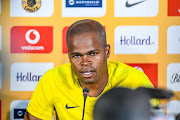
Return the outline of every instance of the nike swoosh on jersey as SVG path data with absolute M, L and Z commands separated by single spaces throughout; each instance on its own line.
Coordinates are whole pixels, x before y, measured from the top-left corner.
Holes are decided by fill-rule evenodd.
M 131 7 L 143 2 L 145 1 L 147 0 L 145 0 L 131 4 L 128 3 L 128 0 L 126 2 L 126 7 Z
M 67 103 L 65 107 L 67 108 L 65 109 L 70 109 L 79 107 L 81 106 L 75 106 L 69 107 Z
M 179 14 L 180 13 L 180 9 L 178 9 Z

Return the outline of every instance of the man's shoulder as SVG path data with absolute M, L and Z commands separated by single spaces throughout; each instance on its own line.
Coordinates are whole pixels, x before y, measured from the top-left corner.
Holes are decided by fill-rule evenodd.
M 108 71 L 110 76 L 115 79 L 116 78 L 123 80 L 127 79 L 128 78 L 136 79 L 137 77 L 137 79 L 140 78 L 146 78 L 145 72 L 144 74 L 142 71 L 141 71 L 135 68 L 123 63 L 115 61 L 108 61 Z
M 49 70 L 48 72 L 67 72 L 71 71 L 71 64 L 70 63 L 66 63 L 62 65 L 60 65 L 54 68 Z
M 143 72 L 133 67 L 121 62 L 115 61 L 108 61 L 108 69 L 110 69 L 115 71 L 124 72 L 122 73 L 126 72 L 130 73 L 128 72 L 134 72 L 132 73 L 136 72 L 139 73 L 143 73 Z
M 121 86 L 130 88 L 134 88 L 133 89 L 141 86 L 142 87 L 152 87 L 152 85 L 149 79 L 145 73 L 135 68 L 130 66 L 123 63 L 117 62 L 111 62 L 109 63 L 108 61 L 109 66 L 112 66 L 108 68 L 110 68 L 110 78 L 113 83 L 113 86 Z
M 136 71 L 136 69 L 124 63 L 116 61 L 108 61 L 108 69 L 111 71 L 121 73 L 121 72 L 125 73 L 133 71 Z
M 70 63 L 66 63 L 66 64 L 61 65 L 49 70 L 44 74 L 42 78 L 43 78 L 43 81 L 48 81 L 50 80 L 53 84 L 54 82 L 52 81 L 55 81 L 62 85 L 63 84 L 65 85 L 74 84 L 77 80 L 73 72 L 72 73 L 71 65 Z
M 66 63 L 62 65 L 61 65 L 47 71 L 44 75 L 45 76 L 54 76 L 59 75 L 57 76 L 62 75 L 67 75 L 71 74 L 71 64 L 70 63 Z

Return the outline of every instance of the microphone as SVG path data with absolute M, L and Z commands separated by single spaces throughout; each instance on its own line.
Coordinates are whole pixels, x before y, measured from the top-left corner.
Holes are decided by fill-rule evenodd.
M 140 87 L 138 88 L 134 91 L 141 92 L 147 94 L 150 98 L 165 99 L 169 99 L 175 94 L 173 92 L 169 90 L 158 89 L 156 88 L 157 89 L 150 88 Z
M 83 111 L 82 120 L 84 120 L 84 115 L 85 107 L 85 103 L 87 98 L 88 92 L 89 94 L 89 89 L 88 88 L 84 88 L 83 90 L 84 102 Z

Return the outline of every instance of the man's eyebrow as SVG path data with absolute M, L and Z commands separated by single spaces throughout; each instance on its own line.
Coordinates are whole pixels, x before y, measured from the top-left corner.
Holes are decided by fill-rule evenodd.
M 89 53 L 96 52 L 97 51 L 101 51 L 98 49 L 93 49 L 95 50 L 91 50 L 86 53 Z M 81 53 L 77 52 L 73 52 L 69 55 L 81 55 Z
M 99 49 L 95 49 L 87 52 L 90 53 L 98 51 L 101 51 Z
M 81 53 L 75 52 L 73 52 L 69 55 L 74 55 L 79 54 Z

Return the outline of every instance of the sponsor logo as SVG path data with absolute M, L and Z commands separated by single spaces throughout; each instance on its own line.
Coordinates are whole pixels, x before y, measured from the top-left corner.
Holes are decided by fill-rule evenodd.
M 128 65 L 133 67 L 143 72 L 147 75 L 151 82 L 154 86 L 154 87 L 158 87 L 158 64 L 156 63 L 145 63 L 147 64 L 141 63 L 136 64 L 134 63 L 127 63 Z
M 75 1 L 74 0 L 70 0 L 68 1 L 69 5 L 74 5 Z M 67 0 L 66 1 L 66 7 L 67 5 Z
M 52 51 L 53 47 L 53 28 L 51 27 L 39 27 L 21 26 L 16 26 L 11 29 L 11 53 L 50 53 Z
M 27 81 L 39 81 L 42 76 L 43 75 L 35 75 L 30 72 L 28 72 L 25 74 L 24 75 L 21 71 L 20 74 L 18 71 L 16 77 L 17 78 L 17 82 L 18 82 L 22 81 L 20 82 Z
M 175 91 L 180 91 L 180 86 L 179 88 L 180 84 L 180 63 L 172 63 L 168 65 L 167 70 L 167 89 L 169 89 Z
M 65 107 L 66 109 L 70 109 L 79 107 L 81 106 L 73 106 L 69 107 L 67 103 Z
M 128 38 L 125 36 L 120 36 L 120 44 L 123 45 L 142 45 L 146 44 L 147 45 L 151 45 L 155 43 L 153 42 L 151 42 L 151 38 L 149 35 L 148 38 L 143 39 L 145 38 L 140 39 L 142 38 L 136 38 L 136 36 L 130 36 L 130 38 Z
M 48 70 L 53 68 L 54 67 L 53 63 L 14 63 L 13 65 L 12 63 L 11 70 L 11 75 L 10 90 L 13 91 L 33 91 L 35 88 L 38 82 L 41 78 L 44 73 Z
M 15 100 L 11 102 L 10 107 L 10 120 L 18 120 L 16 119 L 20 120 L 23 120 L 26 110 L 27 106 L 28 106 L 29 100 Z
M 120 26 L 115 29 L 115 54 L 154 54 L 157 52 L 158 48 L 158 26 Z
M 145 1 L 147 0 L 137 2 L 132 4 L 129 4 L 128 1 L 129 0 L 127 0 L 126 5 L 126 7 L 131 7 L 141 3 Z
M 174 100 L 167 103 L 167 114 L 176 115 L 180 113 L 180 108 L 179 110 L 180 106 L 180 101 L 176 100 Z
M 114 9 L 115 13 L 115 17 L 153 17 L 157 15 L 159 10 L 159 0 L 115 0 Z
M 180 26 L 170 26 L 167 31 L 167 54 L 180 54 L 180 46 L 179 48 L 180 44 L 180 33 L 179 35 L 180 31 Z
M 10 0 L 10 16 L 13 17 L 49 17 L 53 14 L 54 10 L 54 0 L 43 0 L 43 3 L 42 0 Z
M 67 26 L 65 27 L 64 27 L 63 31 L 62 40 L 63 44 L 62 42 L 63 48 L 62 46 L 63 50 L 62 52 L 66 54 L 68 49 L 67 47 L 66 38 L 67 31 L 69 27 Z
M 0 25 L 0 52 L 1 50 L 1 44 L 2 34 L 2 30 Z
M 106 0 L 62 0 L 62 16 L 65 17 L 103 17 L 105 15 L 106 11 Z
M 41 4 L 41 0 L 22 0 L 22 5 L 25 10 L 29 12 L 35 12 L 40 8 Z
M 0 61 L 0 90 L 2 86 L 2 63 Z
M 171 84 L 178 83 L 180 83 L 180 74 L 176 73 L 175 73 L 172 75 L 172 79 L 170 81 Z
M 102 0 L 66 0 L 66 7 L 102 7 Z
M 168 0 L 168 16 L 180 16 L 180 0 Z
M 25 35 L 25 37 L 26 41 L 30 44 L 34 44 L 38 43 L 40 39 L 40 35 L 38 31 L 33 29 L 31 29 L 27 31 Z M 35 35 L 35 39 L 34 40 L 30 38 L 30 34 L 33 33 Z M 44 46 L 43 49 L 44 51 Z
M 17 119 L 22 118 L 23 120 L 26 110 L 27 109 L 14 109 L 14 119 Z

